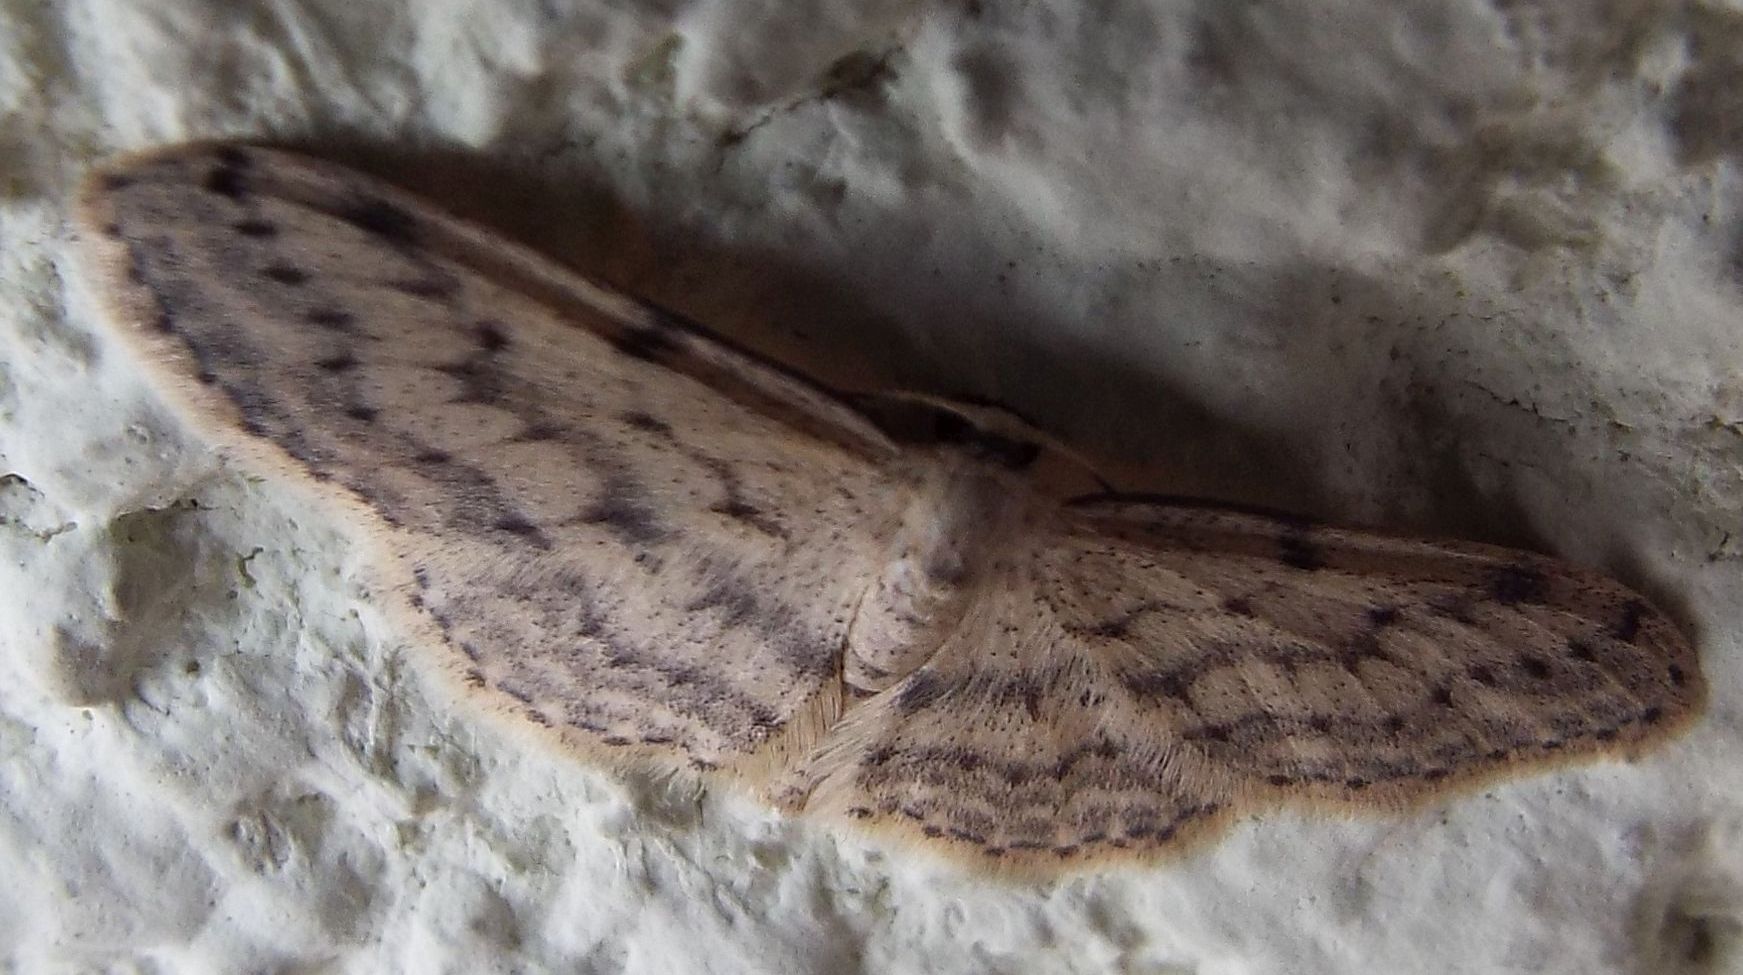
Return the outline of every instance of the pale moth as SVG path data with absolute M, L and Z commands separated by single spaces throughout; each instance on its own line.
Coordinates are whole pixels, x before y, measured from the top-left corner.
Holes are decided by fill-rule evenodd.
M 1003 412 L 904 395 L 844 396 L 734 348 L 691 324 L 575 275 L 403 192 L 334 165 L 257 147 L 187 146 L 122 159 L 90 177 L 78 208 L 85 263 L 118 338 L 186 417 L 248 465 L 309 486 L 348 513 L 379 556 L 378 589 L 408 638 L 455 677 L 460 692 L 599 762 L 691 767 L 732 780 L 779 807 L 867 824 L 1002 870 L 1043 871 L 1178 852 L 1221 832 L 1232 819 L 1287 804 L 1398 809 L 1470 784 L 1563 761 L 1637 752 L 1688 723 L 1706 693 L 1695 653 L 1666 617 L 1617 582 L 1563 562 L 1499 547 L 1383 536 L 1215 507 L 1103 492 L 1069 496 L 1057 451 Z

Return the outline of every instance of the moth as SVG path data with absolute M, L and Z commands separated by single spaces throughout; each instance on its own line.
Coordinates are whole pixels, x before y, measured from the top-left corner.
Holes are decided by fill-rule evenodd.
M 866 825 L 1001 870 L 1050 871 L 1186 851 L 1242 817 L 1290 803 L 1355 810 L 1405 808 L 1469 785 L 1566 761 L 1640 752 L 1686 725 L 1704 703 L 1704 680 L 1692 647 L 1648 601 L 1602 575 L 1539 555 L 1483 545 L 1411 539 L 1096 488 L 1046 438 L 1000 410 L 908 394 L 841 394 L 733 346 L 690 322 L 574 274 L 408 194 L 338 166 L 262 147 L 193 145 L 122 158 L 89 177 L 77 205 L 81 252 L 113 340 L 139 361 L 181 415 L 246 466 L 306 485 L 346 514 L 369 544 L 397 623 L 462 694 L 599 763 L 692 768 L 735 782 L 778 807 Z

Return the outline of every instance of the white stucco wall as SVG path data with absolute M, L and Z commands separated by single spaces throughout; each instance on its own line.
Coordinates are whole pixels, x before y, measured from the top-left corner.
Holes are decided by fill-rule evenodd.
M 664 972 L 1658 973 L 1743 971 L 1743 725 L 1737 713 L 1743 628 L 1743 9 L 1720 2 L 1309 3 L 813 0 L 295 2 L 0 0 L 0 856 L 0 971 L 460 971 Z M 1608 570 L 1672 609 L 1698 639 L 1713 694 L 1708 715 L 1683 739 L 1635 764 L 1607 763 L 1521 780 L 1402 817 L 1348 821 L 1269 815 L 1181 864 L 1014 887 L 679 784 L 601 774 L 451 706 L 363 589 L 345 522 L 219 460 L 172 417 L 93 327 L 94 303 L 71 272 L 65 195 L 88 163 L 121 149 L 213 136 L 281 142 L 363 166 L 827 378 L 998 398 L 1100 459 L 1127 484 L 1265 504 L 1330 519 L 1524 545 Z

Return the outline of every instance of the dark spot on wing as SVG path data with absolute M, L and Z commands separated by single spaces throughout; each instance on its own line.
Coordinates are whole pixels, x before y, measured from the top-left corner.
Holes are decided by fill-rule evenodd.
M 342 352 L 335 355 L 318 360 L 314 363 L 320 370 L 334 373 L 346 371 L 356 367 L 358 363 L 355 357 L 348 352 Z
M 1400 611 L 1397 606 L 1389 605 L 1369 607 L 1366 612 L 1366 617 L 1371 626 L 1378 627 L 1385 627 L 1393 624 L 1399 619 Z
M 247 151 L 237 146 L 220 146 L 214 150 L 213 155 L 222 165 L 240 170 L 250 168 L 254 161 Z
M 702 612 L 708 610 L 719 610 L 724 623 L 729 627 L 737 627 L 761 621 L 764 609 L 756 591 L 744 579 L 723 573 L 716 573 L 711 578 L 707 589 L 685 608 L 691 612 Z
M 1570 637 L 1567 641 L 1567 648 L 1570 656 L 1581 661 L 1590 662 L 1595 660 L 1595 655 L 1591 646 L 1588 642 L 1576 637 Z
M 1546 577 L 1541 569 L 1526 563 L 1497 567 L 1488 575 L 1487 590 L 1491 598 L 1504 605 L 1533 604 L 1542 602 L 1546 594 Z
M 579 517 L 583 523 L 602 525 L 627 543 L 637 547 L 662 540 L 667 532 L 658 522 L 654 510 L 644 499 L 643 490 L 639 484 L 625 475 L 609 474 L 602 486 L 602 496 Z
M 134 184 L 134 178 L 123 174 L 113 173 L 106 173 L 101 178 L 101 184 L 104 189 L 111 191 L 122 190 Z
M 238 167 L 231 165 L 219 165 L 208 171 L 201 185 L 209 192 L 234 200 L 239 201 L 247 197 L 248 193 L 244 178 Z
M 1152 613 L 1180 613 L 1180 607 L 1162 600 L 1147 600 L 1119 614 L 1077 629 L 1077 631 L 1101 639 L 1127 639 L 1138 620 Z
M 1185 732 L 1183 736 L 1189 740 L 1207 740 L 1219 743 L 1228 743 L 1231 739 L 1233 730 L 1228 724 L 1212 724 Z
M 326 307 L 312 309 L 305 313 L 305 319 L 310 323 L 320 327 L 342 332 L 351 330 L 355 323 L 355 318 L 350 312 Z
M 1472 680 L 1480 685 L 1492 687 L 1497 683 L 1496 675 L 1491 667 L 1479 664 L 1471 667 L 1468 673 Z
M 566 430 L 560 425 L 546 420 L 538 420 L 528 423 L 515 435 L 514 440 L 518 442 L 532 442 L 551 441 L 563 439 Z
M 636 429 L 666 437 L 670 437 L 673 433 L 673 428 L 665 422 L 645 412 L 633 410 L 624 412 L 619 414 L 619 419 L 629 426 Z
M 359 197 L 335 213 L 341 219 L 364 231 L 395 245 L 407 246 L 416 242 L 418 220 L 409 212 L 397 205 L 376 197 Z
M 452 276 L 439 271 L 432 270 L 423 276 L 414 278 L 392 279 L 385 282 L 388 287 L 413 297 L 438 302 L 446 302 L 458 294 L 460 289 L 459 282 Z
M 731 498 L 711 505 L 708 510 L 740 522 L 765 535 L 775 538 L 786 539 L 787 535 L 785 528 L 770 518 L 760 509 L 738 498 Z
M 949 685 L 934 673 L 924 669 L 915 672 L 907 678 L 897 696 L 896 703 L 899 710 L 904 714 L 911 714 L 929 708 L 945 695 L 949 689 Z
M 278 232 L 278 226 L 268 221 L 250 218 L 236 222 L 232 226 L 235 231 L 244 236 L 259 238 L 274 237 Z
M 484 321 L 477 324 L 475 332 L 475 337 L 480 348 L 488 353 L 497 352 L 509 345 L 509 338 L 499 323 Z
M 1002 692 L 1001 699 L 1007 697 L 1020 700 L 1025 712 L 1032 721 L 1039 722 L 1043 703 L 1047 689 L 1034 681 L 1026 680 L 1012 681 Z
M 362 404 L 353 404 L 344 410 L 346 416 L 365 423 L 374 421 L 379 414 L 378 409 Z
M 537 525 L 518 513 L 510 512 L 499 517 L 492 526 L 496 530 L 505 532 L 518 536 L 537 548 L 548 551 L 552 546 L 548 538 Z
M 1245 617 L 1251 617 L 1255 614 L 1250 601 L 1247 597 L 1231 597 L 1223 601 L 1221 607 L 1224 612 L 1234 615 Z
M 977 752 L 962 748 L 946 749 L 940 757 L 941 763 L 950 765 L 963 772 L 972 773 L 986 765 L 986 757 Z
M 1178 700 L 1187 700 L 1195 679 L 1194 671 L 1187 668 L 1121 673 L 1120 682 L 1131 693 L 1141 698 L 1152 697 L 1159 694 Z
M 1682 667 L 1676 664 L 1671 664 L 1668 669 L 1667 675 L 1672 685 L 1679 688 L 1685 686 L 1687 681 L 1687 676 Z
M 1614 639 L 1626 643 L 1632 643 L 1638 636 L 1641 623 L 1647 613 L 1647 606 L 1639 599 L 1630 599 L 1623 607 L 1618 619 L 1611 628 L 1610 634 Z
M 1520 656 L 1518 663 L 1519 667 L 1528 677 L 1538 680 L 1547 679 L 1551 674 L 1551 669 L 1547 662 L 1533 655 L 1525 654 Z
M 676 351 L 679 346 L 667 330 L 654 325 L 633 325 L 607 337 L 617 351 L 633 358 L 656 361 Z
M 302 285 L 308 281 L 309 277 L 308 273 L 298 268 L 283 264 L 274 264 L 263 269 L 262 274 L 273 281 L 292 286 Z
M 498 402 L 504 395 L 504 377 L 499 367 L 486 357 L 476 355 L 461 362 L 442 364 L 434 368 L 460 382 L 461 392 L 451 402 L 489 404 Z

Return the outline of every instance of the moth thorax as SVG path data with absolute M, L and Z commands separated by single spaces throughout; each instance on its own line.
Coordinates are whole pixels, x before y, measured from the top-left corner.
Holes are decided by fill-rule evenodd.
M 903 514 L 883 569 L 865 593 L 849 629 L 843 677 L 854 690 L 874 692 L 892 685 L 924 663 L 956 628 L 990 564 L 993 546 L 1006 542 L 1026 507 L 1028 490 L 1011 475 L 976 465 L 942 467 L 926 480 L 918 497 Z

